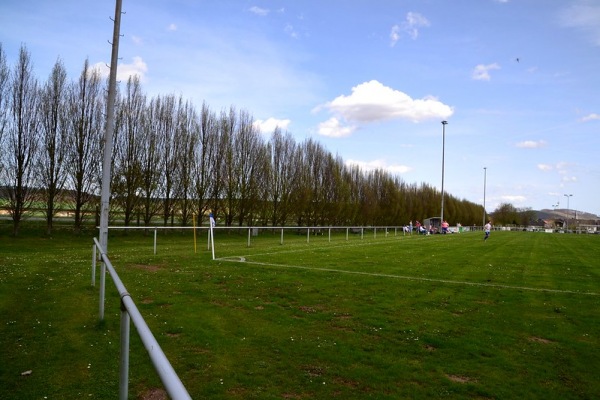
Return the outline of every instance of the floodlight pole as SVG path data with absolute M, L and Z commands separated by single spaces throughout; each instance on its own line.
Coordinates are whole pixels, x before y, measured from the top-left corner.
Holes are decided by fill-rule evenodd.
M 487 167 L 484 167 L 484 183 L 483 202 L 483 214 L 482 227 L 485 226 L 486 220 L 486 181 Z
M 570 216 L 569 199 L 574 195 L 572 194 L 564 194 L 565 197 L 567 197 L 567 210 L 566 227 L 567 232 L 568 230 L 568 220 Z
M 100 244 L 104 253 L 108 255 L 108 223 L 110 207 L 109 205 L 110 195 L 111 168 L 113 145 L 113 135 L 115 127 L 114 121 L 117 77 L 118 52 L 120 33 L 120 27 L 122 0 L 116 0 L 113 35 L 111 60 L 107 104 L 107 118 L 106 127 L 104 135 L 104 148 L 102 174 L 101 203 L 101 209 L 99 235 Z M 100 310 L 100 320 L 104 320 L 104 284 L 106 272 L 106 268 L 103 262 L 101 270 L 100 283 L 101 287 Z
M 443 126 L 443 146 L 442 151 L 442 172 L 441 193 L 441 210 L 440 223 L 443 223 L 444 219 L 444 165 L 445 159 L 444 161 L 445 155 L 445 126 L 449 123 L 445 120 L 441 122 Z

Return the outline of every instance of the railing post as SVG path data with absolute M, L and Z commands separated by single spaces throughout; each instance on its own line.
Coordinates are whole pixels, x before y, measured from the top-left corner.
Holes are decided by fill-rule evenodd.
M 105 320 L 104 319 L 105 293 L 106 267 L 105 263 L 101 262 L 100 284 L 99 303 L 99 320 L 101 321 Z M 100 249 L 101 253 L 104 250 Z
M 155 227 L 154 232 L 154 255 L 158 254 L 157 253 L 157 230 Z
M 346 241 L 348 241 L 349 235 L 348 237 L 349 229 L 350 228 L 346 228 Z
M 92 258 L 91 285 L 94 286 L 95 286 L 96 263 L 97 259 L 96 251 L 96 247 L 95 243 L 92 247 Z
M 248 230 L 248 234 L 247 247 L 250 247 L 251 243 L 251 229 L 253 228 L 249 227 Z
M 309 243 L 310 231 L 310 229 L 311 228 L 307 227 L 307 243 Z
M 120 369 L 119 392 L 119 400 L 128 400 L 128 383 L 129 361 L 130 333 L 130 317 L 122 300 L 121 302 L 120 339 L 120 343 L 121 347 L 120 352 Z
M 331 242 L 331 228 L 328 229 L 329 242 Z
M 283 245 L 284 234 L 284 230 L 282 227 L 281 232 L 281 237 L 280 244 Z

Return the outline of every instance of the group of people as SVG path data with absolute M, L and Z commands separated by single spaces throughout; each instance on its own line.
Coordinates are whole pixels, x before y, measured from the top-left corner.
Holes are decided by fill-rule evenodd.
M 438 233 L 437 228 L 431 225 L 430 224 L 428 228 L 424 227 L 417 219 L 414 226 L 412 221 L 410 221 L 409 225 L 404 227 L 404 231 L 411 234 L 415 229 L 418 234 L 424 234 L 422 235 L 433 234 Z M 490 220 L 484 226 L 484 242 L 488 239 L 490 235 L 492 225 Z M 452 233 L 449 227 L 449 223 L 444 219 L 441 224 L 441 233 L 443 234 Z M 461 223 L 456 224 L 458 228 L 458 232 L 460 232 Z
M 415 223 L 413 230 L 413 225 L 412 221 L 410 221 L 409 226 L 404 228 L 406 232 L 412 232 L 416 230 L 418 234 L 422 234 L 424 235 L 429 234 L 433 234 L 438 233 L 438 229 L 432 225 L 430 225 L 427 227 L 423 226 L 418 219 Z M 444 234 L 449 233 L 449 223 L 444 220 L 441 225 L 441 233 Z

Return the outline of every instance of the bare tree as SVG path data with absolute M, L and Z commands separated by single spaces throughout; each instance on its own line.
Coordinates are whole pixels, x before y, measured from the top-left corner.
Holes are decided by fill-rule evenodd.
M 291 134 L 287 133 L 283 135 L 280 128 L 275 128 L 269 144 L 270 165 L 269 188 L 271 207 L 271 221 L 273 225 L 285 225 L 287 221 L 294 184 L 297 180 L 298 157 L 297 146 Z
M 144 226 L 149 226 L 153 217 L 157 215 L 160 211 L 161 203 L 158 198 L 163 173 L 161 168 L 162 158 L 162 152 L 164 148 L 164 137 L 159 131 L 159 124 L 161 104 L 161 98 L 157 97 L 152 99 L 146 109 L 146 116 L 144 119 L 144 127 L 142 140 L 143 144 L 140 155 L 141 173 L 142 177 L 141 186 L 142 205 Z
M 102 129 L 104 125 L 103 108 L 104 104 L 103 97 L 103 87 L 98 70 L 91 69 L 87 58 L 78 81 L 70 86 L 68 92 L 68 121 L 66 126 L 68 140 L 67 187 L 71 190 L 75 211 L 75 230 L 80 232 L 85 215 L 90 212 L 86 207 L 94 198 L 97 193 L 100 183 L 101 145 L 103 136 Z
M 6 138 L 5 165 L 0 180 L 5 187 L 8 203 L 8 210 L 13 220 L 13 234 L 17 236 L 24 213 L 30 208 L 35 198 L 35 188 L 36 184 L 35 165 L 38 147 L 38 127 L 39 123 L 38 112 L 38 83 L 33 74 L 30 54 L 23 45 L 19 53 L 19 59 L 15 66 L 10 80 L 9 91 L 10 112 L 8 116 Z
M 198 220 L 201 224 L 202 218 L 210 206 L 208 199 L 210 193 L 213 180 L 214 166 L 213 161 L 217 153 L 218 128 L 219 127 L 216 116 L 205 103 L 203 103 L 200 115 L 199 125 L 196 132 L 197 137 L 196 156 L 194 176 L 195 196 L 197 200 L 197 211 L 199 218 Z
M 330 152 L 325 159 L 324 164 L 324 201 L 325 205 L 321 208 L 323 213 L 322 218 L 323 224 L 338 225 L 343 223 L 347 220 L 346 215 L 346 206 L 349 202 L 350 194 L 350 190 L 348 182 L 344 178 L 344 163 L 341 157 L 337 156 L 335 158 Z
M 258 180 L 260 177 L 259 171 L 262 166 L 262 161 L 266 156 L 266 152 L 260 136 L 259 132 L 253 123 L 252 117 L 244 110 L 239 113 L 237 128 L 233 143 L 235 155 L 234 160 L 234 165 L 237 189 L 233 192 L 236 199 L 238 225 L 242 226 L 245 221 L 249 225 L 254 224 L 253 215 L 257 209 L 258 200 Z
M 235 215 L 236 207 L 236 194 L 238 186 L 238 177 L 236 173 L 236 155 L 234 145 L 234 138 L 236 130 L 237 118 L 235 109 L 231 107 L 228 112 L 222 111 L 220 121 L 220 138 L 219 145 L 221 161 L 220 164 L 221 175 L 223 182 L 223 188 L 225 223 L 227 226 L 231 226 Z M 218 197 L 215 195 L 215 203 L 218 203 Z
M 181 217 L 181 224 L 184 226 L 188 224 L 195 201 L 192 198 L 194 191 L 194 182 L 193 173 L 195 169 L 195 158 L 197 142 L 197 137 L 194 133 L 197 129 L 197 116 L 195 110 L 189 102 L 184 102 L 180 97 L 177 116 L 176 144 L 177 164 L 177 180 L 176 191 L 179 202 Z
M 210 207 L 215 219 L 218 220 L 218 215 L 227 213 L 221 212 L 221 208 L 227 209 L 223 204 L 223 197 L 225 197 L 226 177 L 226 160 L 228 157 L 231 138 L 231 133 L 228 127 L 227 114 L 223 109 L 217 121 L 217 126 L 215 130 L 216 134 L 214 140 L 214 146 L 215 150 L 210 158 L 211 172 L 211 183 L 209 187 L 210 199 Z
M 117 120 L 115 132 L 115 160 L 112 187 L 116 202 L 124 214 L 124 226 L 129 226 L 133 218 L 135 210 L 139 202 L 142 183 L 142 167 L 141 163 L 142 149 L 145 145 L 142 141 L 143 137 L 142 130 L 144 126 L 143 120 L 146 100 L 141 88 L 139 77 L 135 76 L 128 79 L 124 95 L 120 100 L 117 107 Z
M 0 174 L 2 174 L 4 167 L 3 155 L 8 151 L 4 149 L 3 138 L 9 114 L 9 86 L 10 70 L 6 60 L 6 56 L 1 43 L 0 44 L 0 149 L 3 149 L 0 152 Z
M 324 204 L 326 187 L 325 186 L 324 177 L 325 165 L 327 153 L 321 144 L 312 139 L 308 139 L 301 145 L 302 154 L 302 158 L 300 175 L 302 180 L 298 193 L 297 204 L 297 209 L 302 212 L 298 216 L 298 221 L 299 225 L 303 222 L 309 225 L 314 225 L 318 223 L 323 223 L 322 216 L 322 211 Z
M 176 142 L 176 103 L 174 95 L 169 95 L 158 99 L 156 104 L 158 121 L 156 126 L 162 138 L 161 142 L 163 146 L 161 162 L 162 178 L 159 192 L 163 200 L 163 204 L 162 208 L 163 214 L 163 222 L 166 227 L 170 218 L 173 225 L 174 211 L 174 200 L 176 185 L 176 171 L 177 165 Z
M 51 234 L 55 212 L 55 203 L 64 186 L 66 177 L 65 167 L 66 147 L 66 131 L 64 126 L 66 122 L 66 100 L 67 78 L 66 70 L 62 62 L 56 61 L 52 71 L 40 94 L 41 142 L 42 149 L 39 154 L 37 166 L 37 172 L 42 186 L 45 190 L 47 235 Z

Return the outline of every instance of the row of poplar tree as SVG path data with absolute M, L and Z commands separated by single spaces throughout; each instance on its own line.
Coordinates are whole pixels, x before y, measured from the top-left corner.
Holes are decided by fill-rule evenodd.
M 198 110 L 192 103 L 174 95 L 146 96 L 138 78 L 134 77 L 123 83 L 117 96 L 111 181 L 111 218 L 127 225 L 190 225 L 193 214 L 201 216 L 200 223 L 211 210 L 219 223 L 224 225 L 299 226 L 405 225 L 410 221 L 439 215 L 441 199 L 439 191 L 426 183 L 408 184 L 383 169 L 363 170 L 359 166 L 346 164 L 340 156 L 334 155 L 312 138 L 297 142 L 291 134 L 276 128 L 267 139 L 262 135 L 249 112 L 232 108 L 214 112 L 205 102 Z M 86 59 L 77 80 L 69 80 L 64 65 L 58 60 L 44 83 L 34 76 L 30 52 L 23 45 L 13 67 L 8 65 L 0 42 L 0 183 L 2 208 L 12 216 L 14 235 L 27 213 L 40 212 L 46 215 L 48 233 L 58 212 L 67 212 L 74 217 L 74 228 L 78 230 L 97 214 L 101 184 L 106 107 L 106 82 Z M 445 194 L 445 214 L 451 223 L 475 224 L 481 221 L 483 206 Z

